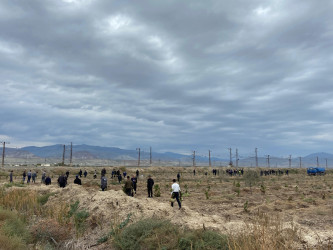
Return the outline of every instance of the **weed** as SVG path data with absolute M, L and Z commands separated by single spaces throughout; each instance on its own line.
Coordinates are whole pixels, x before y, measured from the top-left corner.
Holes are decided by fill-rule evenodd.
M 246 201 L 243 206 L 245 212 L 248 213 L 249 212 L 248 209 L 248 201 Z
M 154 196 L 156 197 L 160 197 L 161 196 L 160 187 L 158 184 L 155 184 L 154 187 Z
M 185 194 L 188 194 L 188 185 L 186 183 L 184 186 L 185 190 Z
M 208 190 L 205 190 L 205 194 L 207 201 L 210 197 L 210 194 Z
M 70 204 L 70 209 L 67 216 L 69 218 L 73 217 L 75 227 L 77 235 L 78 235 L 82 234 L 85 230 L 86 223 L 86 219 L 89 217 L 89 213 L 85 210 L 78 210 L 79 206 L 79 201 L 75 201 L 77 202 Z
M 263 183 L 262 185 L 261 183 L 260 190 L 263 195 L 265 195 L 266 189 L 266 188 Z

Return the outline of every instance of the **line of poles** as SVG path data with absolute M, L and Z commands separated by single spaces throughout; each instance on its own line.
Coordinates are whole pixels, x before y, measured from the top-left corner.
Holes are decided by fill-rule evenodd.
M 10 144 L 10 142 L 6 142 L 4 141 L 0 143 L 3 145 L 2 156 L 2 165 L 1 163 L 2 168 L 4 168 L 5 160 L 5 150 L 6 144 Z M 141 161 L 141 148 L 135 148 L 138 152 L 138 157 L 137 166 L 140 167 Z M 72 166 L 73 154 L 73 144 L 71 141 L 70 146 L 70 166 Z M 258 150 L 259 149 L 255 148 L 255 166 L 258 167 L 259 165 Z M 195 167 L 196 165 L 196 150 L 192 151 L 192 166 Z M 232 148 L 228 148 L 229 152 L 229 165 L 231 166 L 233 165 L 232 156 Z M 63 145 L 62 163 L 63 167 L 65 163 L 65 159 L 66 145 Z M 239 167 L 239 159 L 238 150 L 236 147 L 236 152 L 235 156 L 236 160 L 236 167 Z M 271 161 L 271 156 L 267 154 L 266 159 L 267 167 L 270 167 L 271 164 L 270 159 Z M 149 157 L 149 161 L 150 167 L 152 164 L 152 147 L 150 147 Z M 208 150 L 209 163 L 209 167 L 212 167 L 211 156 L 212 151 Z M 288 162 L 289 168 L 291 168 L 292 164 L 292 155 L 289 155 Z M 299 159 L 299 167 L 302 168 L 302 157 L 298 157 Z M 319 158 L 317 155 L 316 160 L 316 164 L 318 168 L 319 166 Z M 328 160 L 329 159 L 325 158 L 326 168 L 328 167 Z M 179 167 L 180 165 L 180 159 L 179 161 Z

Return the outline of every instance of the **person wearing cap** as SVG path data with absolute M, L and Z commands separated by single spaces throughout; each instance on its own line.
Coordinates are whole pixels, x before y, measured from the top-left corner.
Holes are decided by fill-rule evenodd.
M 180 194 L 180 187 L 178 183 L 177 184 L 176 179 L 173 179 L 173 183 L 171 189 L 172 187 L 172 193 L 171 191 L 172 198 L 176 199 L 179 206 L 179 209 L 181 209 Z M 171 206 L 173 207 L 173 202 L 171 202 Z
M 153 191 L 154 181 L 149 174 L 147 181 L 148 197 L 151 198 L 153 197 Z
M 77 174 L 76 177 L 74 181 L 74 184 L 82 185 L 81 180 Z

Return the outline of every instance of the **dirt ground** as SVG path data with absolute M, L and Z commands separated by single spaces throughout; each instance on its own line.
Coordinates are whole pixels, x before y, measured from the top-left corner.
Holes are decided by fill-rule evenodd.
M 190 228 L 211 228 L 226 234 L 236 234 L 249 228 L 260 216 L 265 215 L 279 219 L 282 227 L 297 230 L 302 237 L 301 241 L 304 247 L 315 247 L 318 243 L 332 245 L 333 239 L 333 174 L 329 173 L 324 176 L 307 176 L 305 170 L 290 171 L 289 175 L 280 175 L 260 176 L 260 169 L 250 169 L 257 172 L 258 176 L 254 179 L 246 175 L 249 170 L 244 167 L 244 176 L 230 176 L 225 173 L 225 168 L 219 168 L 219 174 L 214 176 L 209 168 L 197 168 L 195 177 L 192 168 L 162 167 L 148 167 L 139 169 L 139 175 L 137 193 L 132 197 L 127 196 L 122 190 L 123 184 L 119 184 L 116 178 L 111 178 L 112 167 L 106 168 L 108 181 L 108 190 L 103 192 L 99 189 L 101 168 L 85 167 L 88 172 L 87 178 L 82 177 L 82 186 L 72 184 L 79 168 L 67 168 L 45 169 L 52 178 L 52 185 L 48 186 L 40 184 L 41 173 L 42 169 L 38 169 L 38 178 L 36 184 L 30 184 L 28 188 L 37 190 L 39 192 L 57 192 L 57 195 L 51 196 L 45 206 L 51 206 L 61 201 L 80 201 L 80 207 L 87 209 L 91 215 L 92 225 L 90 233 L 84 236 L 80 244 L 84 247 L 90 247 L 108 230 L 111 223 L 121 222 L 131 213 L 131 221 L 136 221 L 143 218 L 155 216 L 171 220 L 175 224 L 185 225 Z M 182 209 L 180 211 L 176 203 L 174 207 L 170 207 L 170 196 L 172 180 L 176 177 L 180 173 L 180 185 L 183 195 Z M 146 185 L 147 175 L 151 175 L 155 183 L 159 185 L 161 197 L 148 198 Z M 56 181 L 58 174 L 70 170 L 69 184 L 66 188 L 62 189 L 57 186 Z M 20 182 L 22 170 L 15 170 L 15 182 Z M 133 177 L 137 168 L 126 168 L 126 172 Z M 94 180 L 93 175 L 96 168 L 98 177 Z M 8 182 L 8 179 L 1 179 L 1 182 Z M 101 247 L 96 245 L 96 249 Z

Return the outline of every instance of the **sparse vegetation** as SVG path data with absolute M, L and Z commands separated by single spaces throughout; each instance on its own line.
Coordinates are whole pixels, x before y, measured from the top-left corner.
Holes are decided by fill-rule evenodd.
M 167 168 L 139 170 L 143 176 L 152 175 L 157 183 L 154 187 L 154 195 L 157 199 L 147 199 L 145 179 L 138 179 L 138 191 L 134 198 L 117 193 L 123 187 L 114 179 L 108 179 L 118 185 L 111 185 L 107 192 L 99 191 L 99 180 L 93 178 L 94 169 L 88 170 L 88 178 L 82 178 L 83 185 L 75 188 L 76 192 L 87 192 L 84 196 L 71 191 L 72 187 L 61 189 L 56 186 L 56 181 L 52 180 L 52 186 L 39 188 L 40 183 L 27 185 L 20 183 L 21 177 L 16 178 L 13 184 L 4 179 L 5 183 L 0 188 L 0 246 L 9 249 L 27 249 L 28 244 L 38 249 L 54 249 L 69 248 L 89 238 L 96 244 L 106 244 L 105 248 L 117 249 L 125 249 L 128 240 L 140 242 L 135 249 L 146 248 L 150 243 L 153 249 L 232 249 L 267 249 L 271 244 L 274 249 L 329 249 L 330 244 L 320 230 L 313 227 L 318 222 L 321 227 L 328 231 L 332 227 L 329 223 L 333 214 L 331 189 L 333 185 L 332 173 L 325 176 L 309 177 L 299 170 L 297 174 L 266 176 L 260 177 L 257 169 L 245 169 L 244 175 L 229 176 L 220 168 L 220 176 L 205 175 L 206 169 L 198 171 L 195 177 L 190 169 L 174 170 Z M 176 172 L 181 172 L 183 197 L 187 197 L 182 204 L 183 210 L 178 211 L 178 206 L 170 207 L 170 181 Z M 247 226 L 225 236 L 204 226 L 209 224 L 216 228 L 231 230 L 229 225 L 240 222 L 241 217 Z M 127 239 L 129 230 L 139 230 L 143 225 L 148 228 L 149 233 L 142 235 L 135 233 L 140 238 Z M 314 232 L 311 246 L 298 232 L 303 229 Z M 101 194 L 105 203 L 104 209 L 109 209 L 107 213 L 101 212 L 101 203 L 94 204 Z M 159 216 L 152 219 L 156 221 L 155 225 L 144 222 L 147 214 Z M 49 173 L 55 176 L 64 171 L 64 168 L 56 168 Z M 135 174 L 135 170 L 127 168 L 128 175 Z M 289 222 L 294 218 L 299 228 Z M 74 167 L 70 174 L 75 175 L 78 170 Z M 13 235 L 13 226 L 20 229 Z M 130 211 L 135 211 L 132 216 L 126 216 Z M 12 222 L 11 217 L 20 221 Z M 106 172 L 111 174 L 111 166 Z M 114 194 L 122 196 L 115 199 Z M 147 204 L 152 205 L 147 210 Z M 285 216 L 278 217 L 279 213 Z M 159 223 L 164 220 L 166 224 Z M 173 219 L 176 214 L 177 220 Z

